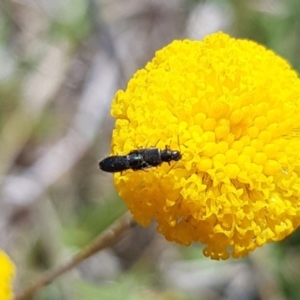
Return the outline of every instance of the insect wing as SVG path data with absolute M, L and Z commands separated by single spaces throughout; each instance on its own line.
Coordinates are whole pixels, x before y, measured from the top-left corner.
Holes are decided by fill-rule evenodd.
M 156 148 L 147 148 L 149 149 L 145 149 L 144 156 L 143 156 L 145 161 L 150 165 L 153 166 L 157 166 L 161 164 L 162 162 L 161 156 L 161 152 L 160 149 Z

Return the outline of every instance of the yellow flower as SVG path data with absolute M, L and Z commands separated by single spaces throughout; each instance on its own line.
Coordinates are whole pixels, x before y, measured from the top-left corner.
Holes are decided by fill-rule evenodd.
M 12 280 L 15 274 L 15 269 L 14 265 L 6 254 L 0 250 L 0 299 L 3 300 L 11 300 L 13 297 L 12 284 Z
M 169 240 L 188 246 L 193 242 L 200 242 L 206 245 L 203 251 L 204 255 L 216 259 L 226 259 L 231 256 L 236 258 L 245 256 L 256 248 L 268 242 L 281 240 L 296 229 L 300 222 L 300 138 L 300 80 L 286 61 L 254 42 L 232 38 L 222 32 L 207 36 L 203 41 L 182 40 L 174 42 L 157 52 L 153 60 L 135 74 L 129 82 L 126 90 L 118 91 L 112 104 L 112 115 L 117 119 L 113 135 L 112 153 L 117 154 L 126 154 L 135 149 L 154 146 L 163 149 L 167 146 L 182 153 L 182 160 L 143 171 L 127 171 L 114 175 L 115 185 L 137 221 L 147 227 L 153 219 L 157 221 L 159 231 Z

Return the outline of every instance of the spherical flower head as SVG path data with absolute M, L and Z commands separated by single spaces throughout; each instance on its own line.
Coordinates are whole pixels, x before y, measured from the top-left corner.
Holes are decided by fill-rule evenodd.
M 112 115 L 117 119 L 113 133 L 112 152 L 116 155 L 126 154 L 135 149 L 153 147 L 180 151 L 183 157 L 177 162 L 164 163 L 157 167 L 136 171 L 130 170 L 114 175 L 115 185 L 137 221 L 147 227 L 153 219 L 157 222 L 159 232 L 169 240 L 188 246 L 193 242 L 200 242 L 206 245 L 203 251 L 204 255 L 216 259 L 222 259 L 243 257 L 264 243 L 281 240 L 296 229 L 300 222 L 300 138 L 300 80 L 287 62 L 262 46 L 247 40 L 235 39 L 223 33 L 215 33 L 200 41 L 183 40 L 175 41 L 156 53 L 154 59 L 134 75 L 125 90 L 118 91 L 112 105 Z
M 14 265 L 6 254 L 0 250 L 0 299 L 3 300 L 10 300 L 13 298 L 12 285 L 12 280 L 14 276 L 15 272 L 15 268 Z

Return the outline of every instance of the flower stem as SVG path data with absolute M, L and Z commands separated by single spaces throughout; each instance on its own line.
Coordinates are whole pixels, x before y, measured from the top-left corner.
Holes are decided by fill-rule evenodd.
M 128 230 L 136 225 L 136 224 L 129 212 L 127 212 L 119 219 L 106 230 L 99 235 L 94 241 L 72 257 L 71 259 L 60 266 L 46 273 L 18 295 L 15 296 L 14 300 L 23 300 L 28 299 L 33 296 L 36 292 L 44 286 L 50 283 L 59 276 L 70 270 L 77 265 L 97 252 L 103 249 L 111 246 L 115 244 L 120 238 L 122 234 Z

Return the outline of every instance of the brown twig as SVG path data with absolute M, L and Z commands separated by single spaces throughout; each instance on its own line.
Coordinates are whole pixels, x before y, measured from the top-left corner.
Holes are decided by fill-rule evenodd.
M 124 216 L 119 219 L 110 227 L 105 231 L 98 236 L 93 242 L 71 258 L 71 260 L 62 265 L 57 268 L 50 271 L 46 273 L 40 278 L 14 298 L 14 300 L 25 300 L 33 295 L 40 289 L 44 286 L 50 283 L 59 276 L 68 271 L 80 263 L 84 260 L 90 257 L 97 252 L 105 248 L 109 247 L 113 245 L 119 240 L 121 235 L 136 224 L 131 215 L 127 212 Z

